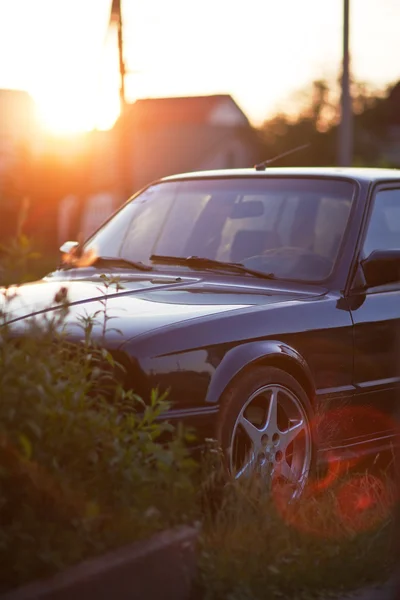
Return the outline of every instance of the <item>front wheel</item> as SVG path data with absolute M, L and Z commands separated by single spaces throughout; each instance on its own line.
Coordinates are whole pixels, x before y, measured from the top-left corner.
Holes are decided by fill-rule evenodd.
M 224 394 L 221 400 L 221 408 L 217 425 L 217 438 L 222 447 L 230 471 L 235 478 L 244 478 L 255 474 L 267 480 L 270 485 L 283 484 L 289 489 L 291 498 L 300 497 L 313 466 L 314 446 L 311 428 L 312 410 L 309 398 L 295 378 L 279 368 L 261 366 L 250 369 L 237 379 Z

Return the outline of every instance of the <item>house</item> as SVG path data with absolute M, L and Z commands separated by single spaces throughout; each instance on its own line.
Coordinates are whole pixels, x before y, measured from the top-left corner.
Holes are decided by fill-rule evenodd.
M 100 225 L 108 215 L 132 194 L 158 178 L 182 172 L 252 166 L 259 160 L 261 151 L 258 136 L 241 109 L 229 95 L 142 99 L 130 104 L 111 132 L 92 132 L 89 157 L 90 173 L 86 179 L 86 184 L 92 190 L 82 199 L 82 194 L 64 198 L 60 207 L 58 234 L 60 241 L 75 235 L 73 231 L 79 232 L 85 238 Z M 83 211 L 76 209 L 84 201 Z
M 0 89 L 0 176 L 14 166 L 20 159 L 20 153 L 24 151 L 32 151 L 35 139 L 36 129 L 36 115 L 34 102 L 30 95 L 26 92 L 18 90 L 6 89 Z
M 117 139 L 122 127 L 126 154 L 127 186 L 135 191 L 157 178 L 183 172 L 217 169 L 225 169 L 252 166 L 260 157 L 260 146 L 257 134 L 250 124 L 246 116 L 230 95 L 226 95 L 203 96 L 141 99 L 130 105 L 115 127 Z

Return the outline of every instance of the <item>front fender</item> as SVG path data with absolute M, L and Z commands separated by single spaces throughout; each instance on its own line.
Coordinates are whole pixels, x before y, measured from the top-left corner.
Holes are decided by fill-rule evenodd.
M 293 348 L 284 343 L 273 340 L 254 342 L 246 343 L 235 347 L 228 351 L 214 373 L 211 380 L 206 397 L 206 403 L 217 403 L 230 382 L 246 368 L 258 362 L 271 360 L 277 366 L 281 363 L 283 368 L 295 376 L 301 376 L 299 382 L 305 386 L 308 393 L 313 399 L 314 395 L 314 385 L 312 376 L 309 368 L 303 357 Z

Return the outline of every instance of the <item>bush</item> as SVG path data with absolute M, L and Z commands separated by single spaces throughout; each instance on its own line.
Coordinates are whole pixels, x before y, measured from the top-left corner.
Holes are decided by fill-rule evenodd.
M 192 481 L 195 466 L 186 449 L 189 433 L 182 428 L 175 430 L 162 418 L 169 402 L 154 391 L 146 404 L 131 391 L 124 390 L 115 375 L 118 366 L 108 352 L 95 344 L 91 338 L 92 320 L 82 323 L 84 331 L 82 344 L 71 344 L 62 329 L 68 311 L 67 298 L 61 290 L 62 307 L 57 313 L 41 322 L 31 320 L 23 333 L 16 338 L 12 327 L 5 322 L 19 288 L 3 290 L 3 308 L 0 313 L 0 534 L 0 580 L 5 589 L 47 575 L 78 561 L 192 518 L 194 488 Z

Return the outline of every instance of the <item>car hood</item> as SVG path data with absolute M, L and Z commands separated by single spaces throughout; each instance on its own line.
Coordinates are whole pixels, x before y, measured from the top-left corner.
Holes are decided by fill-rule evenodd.
M 77 333 L 82 330 L 82 323 L 89 318 L 94 322 L 94 332 L 105 332 L 103 317 L 107 317 L 107 336 L 114 337 L 110 332 L 118 329 L 123 332 L 124 338 L 133 337 L 158 328 L 193 319 L 203 318 L 221 313 L 246 309 L 264 304 L 295 302 L 323 293 L 323 290 L 313 290 L 278 287 L 276 283 L 262 282 L 256 279 L 242 278 L 238 281 L 232 278 L 158 276 L 158 275 L 141 274 L 121 281 L 122 288 L 118 288 L 97 276 L 76 280 L 59 277 L 49 277 L 40 281 L 11 288 L 0 296 L 0 307 L 5 321 L 17 329 L 25 328 L 32 318 L 42 323 L 50 316 L 60 314 L 60 309 L 67 304 L 68 310 L 62 320 L 68 331 Z

